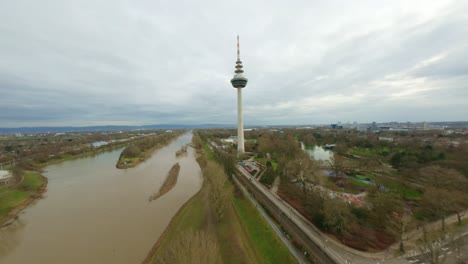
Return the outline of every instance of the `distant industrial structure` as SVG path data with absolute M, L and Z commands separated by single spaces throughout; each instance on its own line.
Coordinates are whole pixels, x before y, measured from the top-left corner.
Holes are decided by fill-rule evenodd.
M 237 36 L 237 59 L 235 68 L 236 68 L 234 77 L 230 80 L 233 87 L 237 89 L 238 101 L 237 99 L 238 105 L 238 138 L 237 136 L 238 153 L 241 154 L 245 152 L 244 143 L 244 134 L 243 123 L 242 100 L 242 90 L 247 84 L 248 80 L 243 74 L 243 68 L 242 63 L 240 59 L 239 36 Z

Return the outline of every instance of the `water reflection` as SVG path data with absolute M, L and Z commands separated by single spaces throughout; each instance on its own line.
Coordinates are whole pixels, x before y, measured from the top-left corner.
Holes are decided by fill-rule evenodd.
M 306 148 L 304 144 L 301 141 L 301 146 L 304 151 L 306 152 L 312 157 L 317 160 L 325 161 L 329 161 L 333 156 L 334 155 L 332 151 L 327 149 L 324 149 L 323 147 L 316 145 L 312 148 Z

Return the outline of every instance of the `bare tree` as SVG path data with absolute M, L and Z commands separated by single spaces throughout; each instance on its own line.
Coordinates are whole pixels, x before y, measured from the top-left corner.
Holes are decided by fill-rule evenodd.
M 427 212 L 441 219 L 442 231 L 445 231 L 445 219 L 450 210 L 452 206 L 453 196 L 454 192 L 449 191 L 444 189 L 428 187 L 425 192 L 421 204 L 422 208 Z
M 338 155 L 334 155 L 328 162 L 329 165 L 332 170 L 335 174 L 336 177 L 342 177 L 344 176 L 344 172 L 346 165 L 345 161 L 343 157 Z
M 455 170 L 451 169 L 443 168 L 437 165 L 425 167 L 419 170 L 419 173 L 421 177 L 420 180 L 423 183 L 428 186 L 450 190 L 458 190 L 463 191 L 468 189 L 468 180 L 462 174 Z
M 434 264 L 441 264 L 445 262 L 447 255 L 443 249 L 445 234 L 440 232 L 434 231 L 430 232 L 424 225 L 422 228 L 423 235 L 417 242 L 417 247 L 421 253 L 421 257 L 425 259 L 428 262 Z
M 404 242 L 410 240 L 417 233 L 409 233 L 408 231 L 410 230 L 413 223 L 413 218 L 411 213 L 409 210 L 405 210 L 399 213 L 395 211 L 392 215 L 388 216 L 388 223 L 387 227 L 390 232 L 398 239 L 399 243 L 399 248 L 400 252 L 404 253 L 405 251 Z
M 335 233 L 341 233 L 345 232 L 346 228 L 354 219 L 353 215 L 351 212 L 350 207 L 346 203 L 339 199 L 325 199 L 323 209 L 325 226 Z
M 462 216 L 464 216 L 466 209 L 468 205 L 468 196 L 466 192 L 457 191 L 453 191 L 451 196 L 452 200 L 451 206 L 451 210 L 455 212 L 457 216 L 458 224 L 458 226 L 462 224 L 461 220 Z
M 206 178 L 209 190 L 209 198 L 211 203 L 214 207 L 217 219 L 219 221 L 223 218 L 225 209 L 229 205 L 229 201 L 232 190 L 231 185 L 227 185 L 225 184 L 228 179 L 225 173 L 223 168 L 217 163 L 209 160 L 204 170 L 205 180 Z
M 304 154 L 299 157 L 288 162 L 285 167 L 285 173 L 289 178 L 293 178 L 301 183 L 303 191 L 304 200 L 307 200 L 308 185 L 309 186 L 313 187 L 321 184 L 322 180 L 320 173 L 320 169 L 318 163 L 310 158 L 307 154 Z

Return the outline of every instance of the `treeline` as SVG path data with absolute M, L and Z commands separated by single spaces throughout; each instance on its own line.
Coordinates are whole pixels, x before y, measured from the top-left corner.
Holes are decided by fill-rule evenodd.
M 228 178 L 222 166 L 213 160 L 209 160 L 203 152 L 202 148 L 203 142 L 196 134 L 193 138 L 193 144 L 198 153 L 197 161 L 201 168 L 204 180 L 202 188 L 198 194 L 205 205 L 205 209 L 203 217 L 207 224 L 201 229 L 196 230 L 192 229 L 188 229 L 178 233 L 175 238 L 170 240 L 169 243 L 160 254 L 156 255 L 155 263 L 197 263 L 201 264 L 208 263 L 222 263 L 220 240 L 217 228 L 218 224 L 225 225 L 224 220 L 226 210 L 231 208 L 232 189 L 232 185 L 227 184 Z
M 184 131 L 175 131 L 170 133 L 164 132 L 154 135 L 144 137 L 133 142 L 123 150 L 120 156 L 116 166 L 118 168 L 128 168 L 133 167 L 145 160 L 151 155 L 153 151 L 168 144 L 171 140 L 181 135 Z
M 393 243 L 399 242 L 401 251 L 405 250 L 404 242 L 409 239 L 406 234 L 433 221 L 440 220 L 442 229 L 445 229 L 445 218 L 452 214 L 457 214 L 460 225 L 463 214 L 468 206 L 468 159 L 468 145 L 461 140 L 467 136 L 446 136 L 425 131 L 410 133 L 362 133 L 354 131 L 286 129 L 282 131 L 259 130 L 246 132 L 246 138 L 257 140 L 246 149 L 256 153 L 257 160 L 264 162 L 266 169 L 261 181 L 270 185 L 276 176 L 281 177 L 281 184 L 277 193 L 322 230 L 336 237 L 344 243 L 357 249 L 372 251 L 384 249 Z M 346 182 L 344 167 L 353 167 L 345 172 L 376 171 L 371 177 L 375 184 L 366 185 L 367 196 L 360 205 L 345 202 L 339 198 L 333 198 L 323 189 L 325 181 Z M 300 140 L 310 146 L 328 144 L 337 144 L 334 158 L 329 162 L 330 168 L 337 177 L 325 177 L 316 162 L 300 149 Z M 222 145 L 216 137 L 226 138 L 236 132 L 229 130 L 204 131 L 203 137 Z M 235 147 L 230 148 L 224 145 L 225 153 L 235 153 Z M 458 145 L 446 144 L 452 140 L 460 139 Z M 393 138 L 393 141 L 379 140 L 379 137 Z M 225 160 L 230 159 L 228 154 Z M 388 163 L 394 168 L 389 168 Z
M 294 263 L 294 259 L 272 231 L 267 231 L 267 224 L 258 216 L 255 207 L 243 195 L 241 191 L 235 188 L 229 177 L 235 171 L 236 153 L 229 150 L 225 152 L 214 149 L 210 150 L 208 146 L 212 138 L 206 138 L 210 135 L 204 131 L 196 131 L 192 143 L 198 154 L 197 160 L 203 173 L 204 181 L 200 192 L 192 198 L 188 205 L 175 220 L 177 224 L 171 228 L 167 235 L 148 262 L 157 263 Z M 261 231 L 252 233 L 251 228 Z

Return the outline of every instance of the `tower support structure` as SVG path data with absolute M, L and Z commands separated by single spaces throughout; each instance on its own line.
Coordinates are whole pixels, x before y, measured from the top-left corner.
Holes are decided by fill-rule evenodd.
M 237 91 L 238 111 L 238 153 L 242 154 L 243 153 L 245 152 L 244 137 L 243 119 L 242 100 L 242 89 L 238 87 Z
M 238 115 L 238 131 L 237 140 L 238 150 L 238 154 L 241 154 L 245 152 L 244 139 L 243 119 L 242 102 L 242 90 L 247 84 L 248 80 L 243 74 L 244 72 L 242 62 L 240 59 L 240 51 L 239 36 L 237 36 L 237 59 L 235 69 L 236 67 L 235 73 L 231 81 L 232 86 L 237 89 Z

